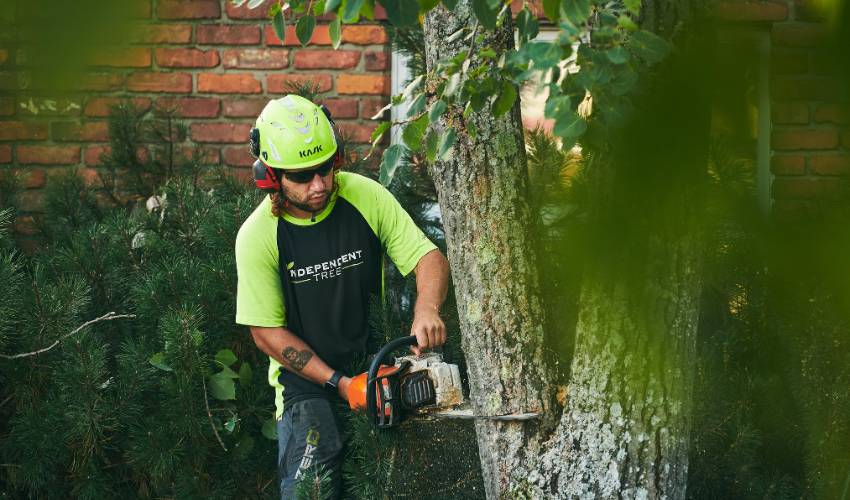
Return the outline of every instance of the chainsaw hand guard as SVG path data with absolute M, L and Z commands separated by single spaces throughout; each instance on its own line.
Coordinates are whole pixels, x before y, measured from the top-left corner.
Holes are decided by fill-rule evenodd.
M 382 375 L 378 374 L 382 363 L 387 356 L 400 347 L 415 345 L 417 341 L 414 336 L 407 336 L 392 341 L 383 347 L 374 358 L 368 371 L 366 387 L 366 412 L 368 420 L 377 428 L 386 428 L 391 427 L 399 423 L 403 417 L 402 406 L 401 387 L 402 383 L 401 378 L 409 367 L 409 363 L 404 363 L 395 370 L 389 371 Z

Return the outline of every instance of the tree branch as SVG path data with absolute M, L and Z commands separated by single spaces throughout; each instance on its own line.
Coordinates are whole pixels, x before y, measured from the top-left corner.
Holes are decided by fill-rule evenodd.
M 60 342 L 77 333 L 86 327 L 98 322 L 126 318 L 135 318 L 137 315 L 127 314 L 118 315 L 114 312 L 110 312 L 102 316 L 89 321 L 81 325 L 72 331 L 57 339 L 54 343 L 49 346 L 36 351 L 12 355 L 0 354 L 0 357 L 7 359 L 14 359 L 32 356 L 46 352 L 57 346 Z
M 219 443 L 225 452 L 229 451 L 228 450 L 222 440 L 213 422 L 212 417 L 211 411 L 208 402 L 208 395 L 205 381 L 205 377 L 202 376 L 202 381 L 204 393 L 204 398 L 206 410 L 211 427 Z

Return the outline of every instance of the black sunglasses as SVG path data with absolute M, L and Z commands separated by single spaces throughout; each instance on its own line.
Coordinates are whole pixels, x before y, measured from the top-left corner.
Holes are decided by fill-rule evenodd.
M 294 183 L 303 184 L 311 182 L 316 174 L 322 177 L 326 176 L 333 169 L 334 163 L 333 158 L 314 169 L 304 171 L 292 172 L 283 172 L 286 179 Z

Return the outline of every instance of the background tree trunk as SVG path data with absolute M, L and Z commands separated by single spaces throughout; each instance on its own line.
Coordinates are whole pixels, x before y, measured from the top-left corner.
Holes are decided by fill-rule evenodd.
M 699 187 L 704 178 L 708 132 L 706 115 L 692 111 L 704 102 L 680 80 L 672 80 L 644 103 L 646 115 L 620 134 L 626 139 L 611 147 L 616 138 L 604 137 L 594 150 L 591 133 L 583 147 L 592 154 L 592 230 L 598 235 L 582 293 L 576 346 L 566 409 L 560 408 L 554 400 L 556 374 L 544 356 L 543 316 L 528 223 L 530 215 L 526 199 L 527 171 L 519 107 L 497 120 L 488 110 L 471 114 L 466 122 L 458 108 L 444 114 L 439 125 L 457 131 L 458 139 L 452 159 L 431 166 L 439 198 L 457 298 L 463 346 L 469 368 L 472 403 L 478 416 L 539 410 L 544 417 L 531 423 L 500 423 L 479 419 L 476 429 L 487 498 L 606 498 L 610 497 L 683 498 L 685 494 L 690 417 L 691 368 L 694 358 L 700 284 Z M 440 59 L 471 51 L 468 41 L 447 41 L 456 30 L 473 25 L 468 1 L 461 1 L 452 13 L 439 6 L 425 18 L 426 60 L 430 71 Z M 508 50 L 514 41 L 508 23 L 490 37 L 495 47 Z M 468 134 L 469 121 L 475 124 L 477 136 Z
M 457 297 L 463 349 L 468 363 L 472 405 L 477 415 L 497 415 L 539 410 L 546 417 L 530 422 L 502 422 L 478 420 L 476 428 L 487 498 L 496 498 L 508 492 L 512 483 L 534 470 L 545 430 L 555 417 L 553 372 L 545 361 L 543 349 L 543 312 L 540 301 L 533 250 L 529 236 L 529 209 L 526 199 L 528 176 L 518 100 L 512 111 L 496 119 L 487 111 L 472 114 L 469 118 L 478 130 L 475 138 L 467 134 L 468 123 L 461 115 L 462 109 L 450 109 L 441 120 L 441 125 L 457 130 L 458 138 L 451 160 L 432 164 L 431 171 L 437 189 Z M 469 41 L 447 42 L 448 37 L 457 30 L 474 24 L 469 2 L 461 1 L 452 13 L 439 6 L 428 13 L 425 20 L 426 54 L 429 71 L 444 56 L 469 51 Z M 509 22 L 490 37 L 494 44 L 506 50 L 513 45 L 512 29 Z

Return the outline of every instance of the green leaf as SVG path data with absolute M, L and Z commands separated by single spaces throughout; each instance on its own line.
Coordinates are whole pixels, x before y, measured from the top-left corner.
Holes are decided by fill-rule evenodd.
M 662 60 L 667 56 L 671 49 L 670 43 L 658 36 L 646 30 L 639 30 L 632 33 L 630 37 L 630 46 L 636 53 L 641 58 L 650 63 L 656 63 Z
M 427 102 L 427 99 L 424 93 L 419 93 L 410 105 L 407 111 L 406 116 L 411 117 L 415 116 L 421 113 L 424 109 Z
M 439 119 L 444 113 L 447 109 L 447 104 L 442 100 L 437 100 L 432 103 L 429 111 L 428 116 L 430 123 L 436 123 Z
M 164 355 L 161 351 L 153 355 L 149 360 L 150 364 L 157 368 L 161 370 L 168 371 L 174 371 L 171 367 L 164 362 Z
M 235 379 L 239 378 L 239 376 L 235 371 L 228 367 L 223 367 L 221 372 L 215 375 L 220 375 L 231 379 Z
M 491 31 L 495 30 L 497 23 L 497 19 L 498 11 L 490 6 L 489 2 L 486 0 L 472 0 L 472 8 L 475 15 L 478 20 L 483 27 Z
M 428 131 L 426 136 L 425 141 L 426 158 L 428 162 L 433 162 L 435 159 L 437 154 L 439 142 L 440 139 L 438 134 L 432 129 Z
M 560 0 L 543 0 L 543 8 L 545 16 L 551 21 L 556 24 L 558 23 L 560 16 Z
M 248 9 L 254 9 L 260 6 L 265 1 L 263 0 L 249 0 L 247 5 Z M 240 0 L 240 4 L 243 3 Z
M 423 115 L 406 126 L 402 134 L 402 138 L 406 146 L 413 151 L 419 151 L 422 147 L 422 139 L 429 123 L 427 115 Z
M 590 15 L 590 0 L 562 0 L 561 4 L 561 8 L 566 18 L 576 27 L 581 26 L 587 20 Z
M 286 24 L 284 16 L 282 11 L 280 9 L 273 15 L 272 24 L 276 35 L 282 43 L 285 41 L 285 32 Z
M 641 0 L 624 0 L 624 4 L 627 10 L 635 16 L 639 15 L 640 11 L 641 4 Z
M 571 106 L 571 100 L 569 96 L 560 96 L 556 94 L 551 94 L 544 107 L 544 117 L 551 119 L 557 119 L 560 113 L 569 111 Z
M 320 16 L 324 14 L 325 12 L 325 0 L 319 0 L 314 4 L 313 8 L 313 12 L 316 16 Z
M 424 81 L 424 75 L 420 75 L 409 83 L 405 88 L 402 94 L 402 101 L 406 101 L 410 99 L 414 93 Z
M 562 109 L 556 119 L 556 122 L 553 131 L 554 134 L 566 139 L 573 139 L 582 135 L 585 131 L 587 127 L 586 121 L 573 111 Z
M 251 385 L 253 380 L 253 372 L 250 363 L 246 362 L 243 362 L 240 367 L 239 374 L 239 379 L 240 383 L 243 387 L 247 387 Z
M 341 3 L 341 0 L 326 0 L 325 4 L 324 13 L 326 14 L 333 11 L 337 11 Z
M 418 0 L 420 12 L 426 13 L 436 7 L 440 2 L 440 0 Z
M 277 423 L 274 417 L 266 420 L 263 424 L 261 432 L 265 438 L 275 441 L 277 440 Z
M 296 22 L 296 35 L 302 46 L 307 46 L 315 28 L 316 22 L 315 16 L 311 15 L 304 15 Z
M 626 16 L 620 16 L 617 21 L 618 26 L 629 31 L 634 31 L 638 29 L 638 25 L 630 17 Z
M 508 112 L 512 107 L 517 97 L 517 93 L 516 88 L 512 82 L 506 79 L 502 84 L 499 95 L 494 102 L 492 108 L 492 112 L 495 117 L 498 117 Z
M 232 433 L 235 429 L 237 423 L 239 419 L 237 414 L 233 414 L 224 424 L 224 428 L 228 433 Z
M 457 91 L 460 86 L 461 80 L 461 73 L 456 73 L 450 77 L 443 91 L 443 96 L 450 97 L 454 95 Z
M 391 122 L 386 121 L 380 123 L 371 134 L 370 142 L 374 144 L 379 141 L 384 134 L 391 126 Z
M 222 373 L 217 373 L 209 377 L 210 384 L 209 385 L 209 393 L 215 398 L 219 400 L 235 400 L 235 384 L 233 379 Z
M 628 51 L 621 46 L 617 46 L 606 51 L 606 55 L 609 61 L 617 65 L 626 63 L 629 59 L 629 55 Z
M 363 4 L 364 0 L 344 0 L 342 20 L 346 23 L 353 23 L 358 21 L 361 8 Z
M 384 7 L 386 11 L 388 20 L 397 27 L 407 27 L 412 26 L 418 23 L 420 7 L 417 2 L 409 0 L 382 0 L 381 3 Z
M 329 36 L 331 40 L 334 49 L 338 49 L 341 43 L 341 21 L 338 16 L 329 24 Z
M 442 0 L 443 5 L 445 6 L 447 10 L 452 11 L 454 10 L 458 2 L 458 0 Z
M 236 355 L 229 349 L 222 349 L 216 353 L 215 358 L 216 361 L 224 366 L 230 366 L 237 361 Z
M 446 133 L 442 135 L 438 149 L 437 158 L 441 161 L 446 161 L 448 160 L 454 144 L 456 140 L 456 133 L 454 129 L 450 129 Z
M 400 165 L 406 149 L 404 145 L 400 144 L 396 144 L 390 146 L 384 151 L 380 167 L 379 180 L 382 185 L 387 186 L 391 183 L 397 168 Z

